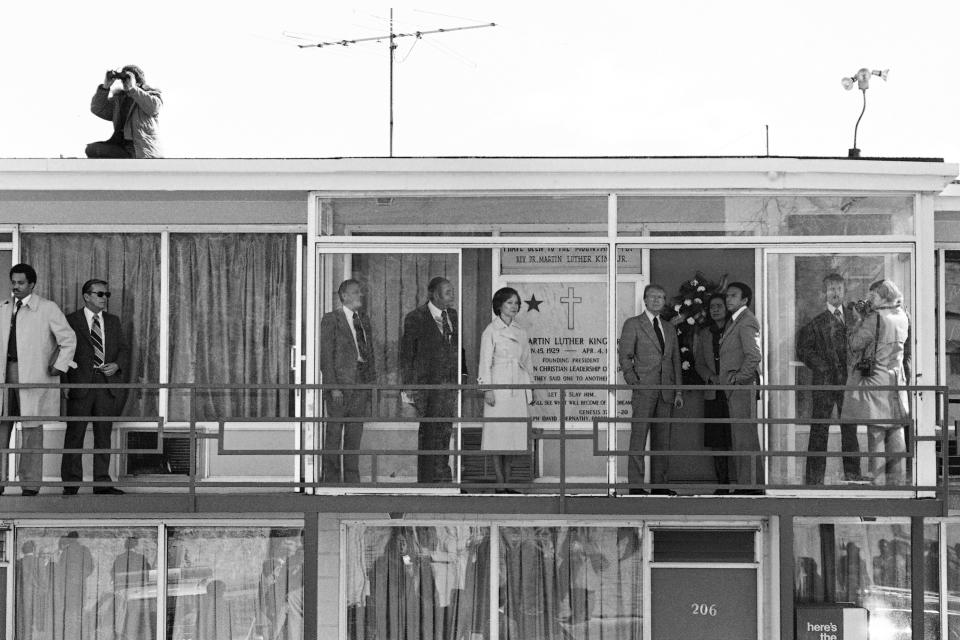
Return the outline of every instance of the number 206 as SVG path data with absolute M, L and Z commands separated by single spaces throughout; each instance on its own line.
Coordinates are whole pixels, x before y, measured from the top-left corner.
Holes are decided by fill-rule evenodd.
M 698 616 L 705 616 L 716 617 L 718 612 L 716 604 L 696 603 L 690 603 L 691 611 L 691 615 Z

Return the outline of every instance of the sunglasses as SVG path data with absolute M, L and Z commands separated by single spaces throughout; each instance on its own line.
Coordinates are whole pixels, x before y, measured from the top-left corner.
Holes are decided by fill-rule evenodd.
M 92 295 L 100 297 L 105 297 L 109 299 L 111 297 L 111 293 L 109 291 L 105 292 L 101 291 L 91 291 L 93 292 L 88 292 L 89 295 Z

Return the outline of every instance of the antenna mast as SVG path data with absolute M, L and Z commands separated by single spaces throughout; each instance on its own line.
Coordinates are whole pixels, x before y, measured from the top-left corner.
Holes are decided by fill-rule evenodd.
M 393 157 L 394 119 L 394 71 L 395 51 L 397 47 L 395 40 L 399 38 L 413 37 L 420 39 L 425 35 L 439 34 L 465 30 L 494 27 L 497 23 L 490 23 L 468 26 L 445 28 L 405 33 L 394 32 L 393 17 L 393 9 L 390 8 L 389 33 L 388 35 L 320 42 L 311 44 L 297 44 L 298 48 L 320 48 L 334 46 L 348 46 L 364 42 L 381 42 L 388 39 L 389 61 L 389 157 Z

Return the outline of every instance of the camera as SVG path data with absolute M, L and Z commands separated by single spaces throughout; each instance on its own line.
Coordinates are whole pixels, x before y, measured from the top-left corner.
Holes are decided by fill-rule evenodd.
M 858 313 L 862 315 L 866 315 L 870 313 L 873 309 L 872 303 L 868 300 L 857 300 L 853 305 L 855 309 Z

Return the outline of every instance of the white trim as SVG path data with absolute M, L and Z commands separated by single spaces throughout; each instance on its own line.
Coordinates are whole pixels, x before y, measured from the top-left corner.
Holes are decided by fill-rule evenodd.
M 160 236 L 160 269 L 159 334 L 159 383 L 164 384 L 169 382 L 170 356 L 170 294 L 170 254 L 169 231 L 163 231 Z M 158 408 L 160 416 L 169 417 L 169 389 L 160 389 L 158 395 Z
M 457 236 L 419 236 L 387 235 L 383 236 L 322 236 L 314 239 L 318 246 L 359 248 L 367 245 L 400 247 L 425 244 L 444 246 L 490 248 L 531 244 L 540 246 L 548 244 L 562 246 L 606 245 L 610 240 L 605 236 Z M 645 247 L 656 245 L 673 245 L 683 247 L 693 246 L 744 245 L 751 247 L 793 245 L 819 245 L 825 243 L 867 243 L 875 245 L 879 244 L 916 242 L 916 237 L 911 235 L 873 235 L 823 236 L 698 236 L 686 237 L 679 236 L 618 236 L 617 245 L 641 245 Z
M 180 234 L 222 234 L 226 232 L 233 234 L 280 233 L 307 233 L 307 224 L 274 224 L 270 223 L 254 224 L 233 224 L 229 220 L 217 225 L 205 224 L 192 225 L 188 224 L 88 224 L 19 224 L 21 233 L 43 234 L 48 233 L 83 233 L 90 234 L 105 233 L 138 234 L 158 234 L 164 232 Z
M 157 569 L 157 584 L 156 589 L 157 597 L 156 626 L 155 633 L 157 638 L 163 637 L 166 632 L 166 626 L 167 606 L 159 606 L 162 596 L 162 602 L 166 603 L 168 597 L 167 588 L 168 565 L 166 538 L 166 526 L 161 522 L 156 523 L 157 541 L 157 558 L 155 564 L 155 569 Z M 162 565 L 163 570 L 159 570 Z
M 15 618 L 15 610 L 14 606 L 15 598 L 15 593 L 16 550 L 14 546 L 13 527 L 9 527 L 0 531 L 0 536 L 5 537 L 5 548 L 7 551 L 6 561 L 0 562 L 0 566 L 7 566 L 6 585 L 6 599 L 0 605 L 5 607 L 6 614 L 5 637 L 12 639 L 14 638 Z

